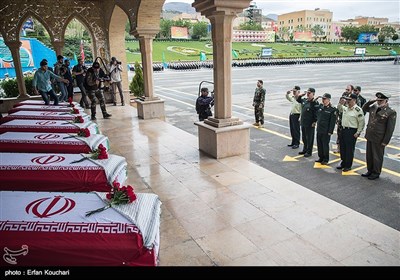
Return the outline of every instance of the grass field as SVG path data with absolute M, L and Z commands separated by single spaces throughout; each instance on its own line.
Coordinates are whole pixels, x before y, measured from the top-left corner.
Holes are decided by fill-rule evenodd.
M 262 47 L 271 47 L 273 58 L 319 57 L 354 56 L 354 47 L 366 47 L 366 56 L 385 55 L 390 55 L 390 51 L 393 50 L 400 54 L 400 46 L 362 45 L 311 43 L 235 43 L 231 46 L 239 55 L 238 59 L 256 58 L 260 53 Z M 161 62 L 163 54 L 166 62 L 177 61 L 198 61 L 200 56 L 201 51 L 206 53 L 207 59 L 212 59 L 212 45 L 210 41 L 189 41 L 185 42 L 163 41 L 153 41 L 153 62 Z M 127 54 L 127 59 L 128 63 L 133 63 L 141 60 L 138 41 L 126 42 Z

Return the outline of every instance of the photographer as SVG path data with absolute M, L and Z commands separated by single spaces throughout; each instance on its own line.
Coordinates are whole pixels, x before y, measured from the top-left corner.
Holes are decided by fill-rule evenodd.
M 124 99 L 122 87 L 122 80 L 121 73 L 123 70 L 122 65 L 121 67 L 121 62 L 119 61 L 114 57 L 112 57 L 110 63 L 110 70 L 109 68 L 110 74 L 111 82 L 113 94 L 113 105 L 115 106 L 117 105 L 116 100 L 116 93 L 117 87 L 119 92 L 121 101 L 121 106 L 124 106 Z
M 208 96 L 209 92 L 208 88 L 201 88 L 201 95 L 197 98 L 196 103 L 196 111 L 198 115 L 199 113 L 199 121 L 202 121 L 210 116 L 212 116 L 211 108 L 214 104 L 214 97 L 212 96 Z
M 89 103 L 87 98 L 87 94 L 84 85 L 84 80 L 86 73 L 87 69 L 82 58 L 78 58 L 78 64 L 74 66 L 72 70 L 72 74 L 75 78 L 78 86 L 81 92 L 81 98 L 79 104 L 80 102 L 81 107 L 86 108 L 84 109 L 89 109 Z
M 63 77 L 66 71 L 66 69 L 63 63 L 63 61 L 64 57 L 62 55 L 58 55 L 57 58 L 57 62 L 54 66 L 54 74 Z M 57 83 L 61 94 L 59 97 L 59 101 L 62 102 L 66 102 L 68 97 L 67 86 L 69 82 L 70 81 L 66 80 L 67 82 L 58 81 Z
M 104 119 L 108 119 L 112 114 L 107 113 L 101 84 L 107 76 L 101 68 L 99 62 L 94 62 L 92 66 L 87 71 L 85 78 L 85 86 L 89 97 L 91 101 L 91 119 L 96 121 L 96 97 L 99 101 L 100 105 Z

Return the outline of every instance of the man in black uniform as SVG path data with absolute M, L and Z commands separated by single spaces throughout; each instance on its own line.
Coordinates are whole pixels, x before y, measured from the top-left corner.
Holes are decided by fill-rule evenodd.
M 208 88 L 201 88 L 201 95 L 197 98 L 196 103 L 196 111 L 198 115 L 199 113 L 199 121 L 203 121 L 209 117 L 210 116 L 212 116 L 211 108 L 214 104 L 214 97 L 212 96 L 208 96 L 209 92 Z
M 318 108 L 318 101 L 314 100 L 315 90 L 314 88 L 310 88 L 304 93 L 298 95 L 297 102 L 302 103 L 301 120 L 301 131 L 303 143 L 304 144 L 303 149 L 299 154 L 301 154 L 305 157 L 310 157 L 312 153 L 314 139 L 315 129 L 317 118 L 316 112 Z M 301 98 L 306 94 L 307 94 L 307 98 Z
M 317 112 L 317 143 L 318 153 L 319 159 L 315 161 L 320 163 L 325 166 L 329 161 L 329 145 L 330 139 L 334 129 L 337 115 L 337 111 L 335 107 L 332 106 L 330 102 L 331 98 L 331 94 L 325 93 L 322 97 L 322 103 L 319 108 Z
M 385 147 L 389 142 L 393 134 L 395 127 L 397 114 L 395 110 L 391 109 L 388 105 L 389 94 L 384 94 L 380 92 L 376 92 L 376 98 L 365 103 L 362 109 L 365 113 L 369 111 L 369 121 L 367 126 L 365 138 L 367 139 L 367 149 L 366 154 L 367 168 L 367 172 L 361 175 L 364 177 L 368 177 L 368 179 L 373 180 L 379 178 L 381 172 L 384 156 Z

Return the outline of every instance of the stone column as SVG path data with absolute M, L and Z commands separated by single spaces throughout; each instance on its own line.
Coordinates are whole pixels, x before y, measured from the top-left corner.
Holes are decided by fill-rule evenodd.
M 5 44 L 7 45 L 11 52 L 13 60 L 14 67 L 15 69 L 18 86 L 19 94 L 18 98 L 21 99 L 28 99 L 29 97 L 26 90 L 23 73 L 21 63 L 20 55 L 19 51 L 22 44 L 20 41 L 6 41 Z
M 194 123 L 198 126 L 199 142 L 199 149 L 208 154 L 216 158 L 221 158 L 240 155 L 249 158 L 250 146 L 249 142 L 250 134 L 250 124 L 245 124 L 238 118 L 232 117 L 232 82 L 231 78 L 232 50 L 232 23 L 237 14 L 241 12 L 250 5 L 250 0 L 238 0 L 234 1 L 228 0 L 196 0 L 192 5 L 195 9 L 210 20 L 212 28 L 214 75 L 214 85 L 215 103 L 214 108 L 215 116 L 207 119 L 202 122 Z
M 62 52 L 64 45 L 64 41 L 54 41 L 53 40 L 52 45 L 55 50 L 57 56 L 59 55 L 63 55 Z
M 142 61 L 142 65 L 144 85 L 144 98 L 136 100 L 138 112 L 138 117 L 143 119 L 160 118 L 165 118 L 164 101 L 154 95 L 153 77 L 152 46 L 153 39 L 158 32 L 158 30 L 148 29 L 135 29 L 133 33 L 135 37 L 139 39 L 140 48 Z

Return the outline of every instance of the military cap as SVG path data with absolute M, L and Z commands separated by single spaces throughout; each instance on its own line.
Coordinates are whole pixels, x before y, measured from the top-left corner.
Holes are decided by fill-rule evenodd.
M 377 100 L 381 100 L 388 99 L 392 96 L 388 94 L 384 94 L 380 92 L 378 92 L 374 95 L 377 97 Z
M 353 93 L 351 94 L 346 97 L 343 97 L 348 100 L 354 99 L 357 99 L 357 95 Z
M 327 93 L 326 93 L 324 94 L 323 94 L 322 98 L 326 98 L 331 99 L 331 94 Z
M 294 86 L 295 91 L 296 90 L 300 90 L 300 87 L 298 86 Z
M 311 92 L 315 93 L 315 89 L 313 88 L 308 88 L 308 91 Z

